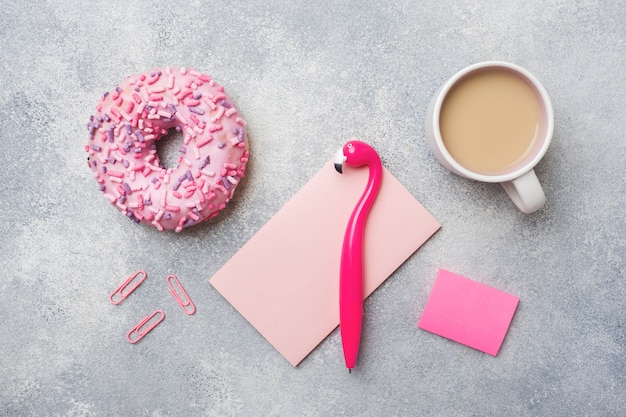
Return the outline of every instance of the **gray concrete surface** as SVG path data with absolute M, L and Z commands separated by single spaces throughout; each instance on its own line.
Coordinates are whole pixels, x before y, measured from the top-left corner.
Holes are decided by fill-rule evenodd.
M 536 0 L 348 1 L 327 4 L 315 1 L 140 2 L 114 0 L 105 2 L 3 0 L 0 15 L 0 144 L 0 416 L 626 416 L 626 225 L 625 221 L 626 135 L 626 8 L 621 0 L 541 1 Z M 208 284 L 208 279 L 354 134 L 378 147 L 386 166 L 441 222 L 444 227 L 366 302 L 363 343 L 358 369 L 350 376 L 343 366 L 337 330 L 294 369 Z M 86 164 L 87 122 L 99 97 L 128 75 L 163 65 L 193 66 L 211 75 L 226 87 L 247 120 L 252 152 L 247 178 L 229 209 L 216 221 L 178 234 L 158 232 L 129 222 L 103 199 Z M 554 142 L 537 170 L 549 200 L 544 210 L 529 216 L 516 211 L 499 185 L 479 184 L 448 173 L 430 154 L 424 140 L 424 115 L 431 95 L 446 78 L 467 64 L 490 59 L 509 60 L 530 69 L 545 85 L 554 101 L 556 124 Z M 416 324 L 440 266 L 519 296 L 521 301 L 499 356 L 495 358 L 417 329 Z M 124 334 L 140 318 L 159 306 L 166 311 L 167 319 L 141 343 L 129 345 Z M 197 305 L 197 314 L 185 317 L 171 298 L 163 280 L 168 273 L 177 273 Z M 142 267 L 149 278 L 123 305 L 111 306 L 107 296 L 122 279 Z

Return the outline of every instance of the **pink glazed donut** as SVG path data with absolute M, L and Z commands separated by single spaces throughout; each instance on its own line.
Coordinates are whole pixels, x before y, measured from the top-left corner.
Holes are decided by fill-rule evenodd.
M 216 216 L 232 197 L 238 183 L 244 175 L 249 155 L 245 122 L 224 89 L 208 76 L 192 69 L 166 67 L 129 77 L 116 87 L 113 92 L 104 94 L 88 124 L 89 140 L 85 148 L 89 155 L 88 163 L 105 197 L 126 216 L 136 223 L 142 223 L 156 227 L 159 231 L 172 230 L 178 231 Z M 171 128 L 183 134 L 183 145 L 179 149 L 178 165 L 174 168 L 166 168 L 161 165 L 155 142 L 166 135 Z

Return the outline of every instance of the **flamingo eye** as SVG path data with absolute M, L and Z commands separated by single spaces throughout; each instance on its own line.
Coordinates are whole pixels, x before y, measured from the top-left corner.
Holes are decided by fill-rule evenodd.
M 352 144 L 348 144 L 347 146 L 348 148 L 352 148 L 354 146 Z

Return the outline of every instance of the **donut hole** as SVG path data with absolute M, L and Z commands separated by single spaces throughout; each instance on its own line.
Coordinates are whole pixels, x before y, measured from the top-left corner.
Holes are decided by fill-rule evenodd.
M 166 168 L 176 168 L 179 164 L 179 158 L 185 155 L 186 150 L 184 146 L 183 137 L 182 133 L 174 128 L 169 129 L 167 134 L 155 142 L 158 157 L 161 165 Z

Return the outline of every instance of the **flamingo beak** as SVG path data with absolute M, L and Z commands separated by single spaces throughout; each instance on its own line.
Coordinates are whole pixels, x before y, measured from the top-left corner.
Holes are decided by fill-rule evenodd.
M 342 173 L 343 173 L 342 168 L 343 170 L 343 163 L 345 162 L 347 158 L 344 154 L 343 152 L 343 148 L 342 148 L 337 151 L 334 161 L 334 166 L 337 172 Z

